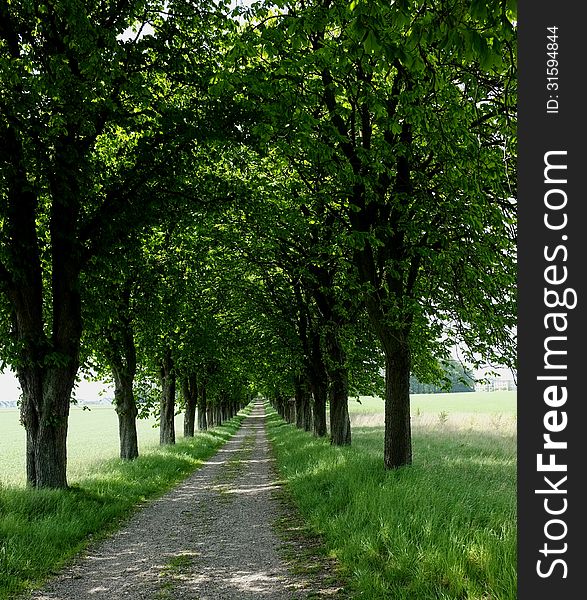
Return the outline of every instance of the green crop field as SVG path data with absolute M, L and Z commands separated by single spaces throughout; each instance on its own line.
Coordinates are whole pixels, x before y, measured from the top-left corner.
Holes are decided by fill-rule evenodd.
M 118 426 L 117 415 L 112 407 L 92 407 L 89 411 L 78 407 L 72 407 L 70 415 L 68 435 L 68 478 L 71 483 L 75 483 L 87 476 L 94 470 L 96 463 L 118 456 Z M 12 485 L 25 485 L 25 431 L 20 423 L 18 410 L 0 409 L 0 483 Z M 138 420 L 139 450 L 158 445 L 159 441 L 159 429 L 155 427 L 156 419 Z M 179 414 L 176 418 L 176 436 L 181 437 L 183 430 L 183 416 Z
M 516 392 L 510 391 L 498 391 L 494 392 L 445 393 L 433 394 L 411 394 L 411 405 L 413 414 L 419 410 L 423 413 L 438 413 L 442 411 L 463 413 L 516 415 Z M 384 407 L 382 398 L 368 396 L 359 396 L 360 403 L 353 396 L 349 401 L 349 412 L 354 413 L 374 413 L 383 412 Z
M 411 405 L 412 425 L 416 428 L 421 426 L 448 429 L 486 431 L 511 434 L 515 433 L 517 422 L 516 392 L 509 391 L 491 392 L 449 393 L 441 394 L 415 394 L 411 396 Z M 374 427 L 384 425 L 384 401 L 379 397 L 360 396 L 359 401 L 355 398 L 349 399 L 349 411 L 352 425 L 356 427 Z

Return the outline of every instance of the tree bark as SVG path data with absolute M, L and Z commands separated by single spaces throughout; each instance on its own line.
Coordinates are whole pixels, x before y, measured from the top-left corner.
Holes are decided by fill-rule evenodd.
M 329 391 L 330 409 L 330 433 L 331 444 L 342 446 L 351 444 L 351 428 L 348 410 L 348 377 L 345 369 L 337 372 L 335 377 L 331 379 Z
M 133 388 L 134 372 L 132 374 L 112 367 L 115 385 L 115 405 L 118 418 L 119 430 L 120 458 L 124 460 L 133 460 L 139 456 L 136 422 L 138 412 L 134 396 Z
M 325 338 L 326 358 L 325 363 L 329 380 L 330 424 L 330 439 L 332 445 L 351 445 L 351 428 L 348 410 L 348 373 L 346 365 L 346 356 L 338 335 L 338 328 L 336 324 L 331 322 L 325 328 Z
M 20 409 L 20 418 L 26 432 L 26 469 L 27 485 L 33 487 L 37 487 L 37 468 L 35 456 L 37 439 L 40 425 L 39 421 L 40 417 L 38 407 L 43 407 L 42 378 L 41 368 L 39 367 L 21 365 L 17 367 L 17 374 L 20 384 L 22 392 L 22 397 Z
M 409 382 L 411 363 L 408 345 L 389 341 L 385 355 L 386 384 L 385 389 L 385 423 L 384 446 L 384 464 L 386 469 L 392 469 L 412 464 L 412 453 Z
M 294 387 L 295 409 L 295 424 L 297 428 L 303 428 L 305 407 L 304 400 L 305 391 L 303 387 L 303 379 L 301 375 L 296 374 L 294 378 Z
M 65 355 L 61 358 L 65 366 L 44 369 L 38 365 L 17 365 L 17 374 L 22 390 L 21 419 L 26 430 L 26 463 L 27 485 L 37 488 L 67 488 L 67 430 L 71 396 L 78 367 L 77 352 L 75 357 Z M 48 352 L 43 359 L 47 363 Z
M 45 397 L 45 401 L 51 398 L 50 402 L 54 405 L 54 410 L 41 418 L 35 446 L 35 458 L 36 488 L 67 488 L 66 470 L 67 456 L 66 447 L 69 410 L 69 396 L 67 403 L 59 402 L 63 399 L 59 392 L 53 393 L 49 392 Z
M 327 399 L 327 374 L 320 343 L 320 337 L 318 333 L 313 333 L 307 365 L 307 371 L 313 398 L 313 432 L 315 436 L 322 437 L 327 435 L 326 405 Z
M 287 401 L 284 395 L 279 392 L 276 396 L 276 409 L 278 413 L 282 419 L 287 421 L 286 414 L 287 407 L 286 404 Z
M 120 458 L 124 460 L 133 460 L 139 456 L 136 422 L 138 411 L 134 397 L 133 384 L 136 371 L 136 349 L 134 341 L 130 311 L 131 284 L 127 280 L 120 294 L 121 306 L 118 320 L 106 333 L 108 344 L 105 352 L 105 356 L 110 365 L 115 385 L 115 408 L 118 416 L 119 432 Z
M 167 347 L 161 366 L 161 382 L 162 386 L 160 416 L 160 445 L 175 444 L 175 426 L 174 422 L 175 412 L 175 373 L 171 353 L 171 349 Z
M 313 407 L 313 432 L 316 437 L 325 437 L 327 433 L 326 402 L 327 404 L 327 386 L 325 382 L 313 382 L 312 385 Z
M 308 387 L 307 393 L 303 396 L 304 408 L 303 429 L 308 432 L 312 431 L 313 423 L 313 415 L 311 399 L 311 393 Z
M 305 373 L 301 373 L 295 377 L 294 383 L 295 395 L 295 423 L 297 427 L 306 431 L 311 431 L 312 427 L 312 416 L 310 384 Z
M 198 388 L 196 376 L 193 372 L 182 380 L 182 392 L 185 404 L 184 423 L 184 437 L 194 437 L 195 423 L 196 409 L 198 398 Z
M 207 421 L 207 407 L 206 386 L 205 382 L 202 382 L 198 389 L 197 407 L 198 417 L 198 429 L 203 431 L 207 430 L 208 426 Z

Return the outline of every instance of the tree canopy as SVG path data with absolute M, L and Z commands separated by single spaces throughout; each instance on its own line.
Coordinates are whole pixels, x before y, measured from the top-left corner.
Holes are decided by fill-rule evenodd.
M 0 281 L 4 361 L 16 369 L 22 390 L 21 413 L 27 436 L 27 480 L 34 487 L 66 487 L 66 436 L 71 393 L 79 367 L 92 362 L 115 379 L 123 459 L 138 456 L 134 421 L 143 405 L 161 416 L 161 443 L 174 442 L 173 417 L 178 405 L 186 411 L 184 433 L 193 435 L 196 412 L 200 429 L 226 418 L 255 392 L 270 396 L 284 417 L 336 444 L 351 444 L 348 393 L 381 393 L 386 399 L 384 466 L 394 468 L 411 464 L 410 377 L 440 383 L 452 348 L 458 344 L 471 367 L 485 361 L 515 364 L 515 132 L 516 85 L 515 2 L 317 0 L 258 2 L 232 8 L 228 2 L 51 0 L 43 3 L 3 3 L 0 8 Z M 157 401 L 144 390 L 158 386 Z

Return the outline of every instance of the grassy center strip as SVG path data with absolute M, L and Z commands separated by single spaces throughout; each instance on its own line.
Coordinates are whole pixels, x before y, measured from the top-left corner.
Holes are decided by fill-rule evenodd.
M 160 496 L 171 489 L 202 465 L 210 457 L 238 430 L 242 421 L 251 409 L 251 405 L 223 425 L 204 432 L 197 432 L 194 438 L 182 438 L 175 445 L 148 448 L 136 461 L 126 462 L 116 459 L 96 463 L 93 472 L 68 490 L 34 490 L 18 487 L 0 487 L 0 600 L 9 599 L 26 590 L 38 586 L 50 575 L 55 573 L 70 559 L 86 547 L 88 543 L 115 530 L 144 502 Z
M 415 463 L 412 467 L 386 472 L 383 468 L 383 431 L 380 426 L 353 429 L 353 446 L 344 448 L 331 446 L 327 439 L 318 439 L 285 423 L 268 407 L 268 431 L 279 475 L 310 530 L 321 537 L 329 555 L 337 559 L 349 584 L 351 596 L 370 599 L 419 600 L 514 600 L 516 596 L 516 487 L 515 438 L 488 432 L 452 431 L 417 429 L 414 438 Z
M 234 456 L 227 461 L 221 468 L 213 483 L 214 487 L 219 493 L 222 502 L 229 502 L 234 498 L 230 493 L 233 484 L 245 471 L 251 458 L 256 442 L 256 434 L 249 434 L 244 438 L 240 447 L 235 451 Z

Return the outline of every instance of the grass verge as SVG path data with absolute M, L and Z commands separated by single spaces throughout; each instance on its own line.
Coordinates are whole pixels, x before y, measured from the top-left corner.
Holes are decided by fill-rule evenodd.
M 301 576 L 313 590 L 305 596 L 309 599 L 329 598 L 339 600 L 348 600 L 350 597 L 346 588 L 347 583 L 342 575 L 340 566 L 337 560 L 328 554 L 324 541 L 321 536 L 316 534 L 300 515 L 296 504 L 289 489 L 283 482 L 279 482 L 279 476 L 272 462 L 273 480 L 280 483 L 272 492 L 272 496 L 279 506 L 279 517 L 272 522 L 273 529 L 282 542 L 279 551 L 281 558 L 286 562 L 288 571 L 292 574 Z M 297 591 L 293 587 L 292 592 Z
M 340 562 L 352 598 L 408 600 L 512 600 L 516 598 L 516 489 L 515 438 L 491 433 L 417 430 L 414 436 L 415 465 L 387 473 L 383 468 L 383 430 L 375 427 L 353 430 L 353 447 L 331 447 L 327 440 L 318 439 L 285 423 L 268 407 L 268 432 L 276 459 L 279 475 L 286 484 L 301 514 L 314 533 L 320 535 L 330 554 Z
M 115 459 L 97 463 L 93 472 L 68 490 L 31 490 L 19 487 L 0 487 L 0 600 L 10 599 L 27 590 L 36 587 L 94 540 L 116 529 L 142 502 L 159 496 L 172 488 L 199 467 L 203 461 L 210 457 L 236 432 L 251 407 L 247 407 L 235 417 L 221 426 L 205 432 L 198 432 L 194 438 L 183 438 L 176 445 L 151 448 L 135 461 L 127 462 Z

